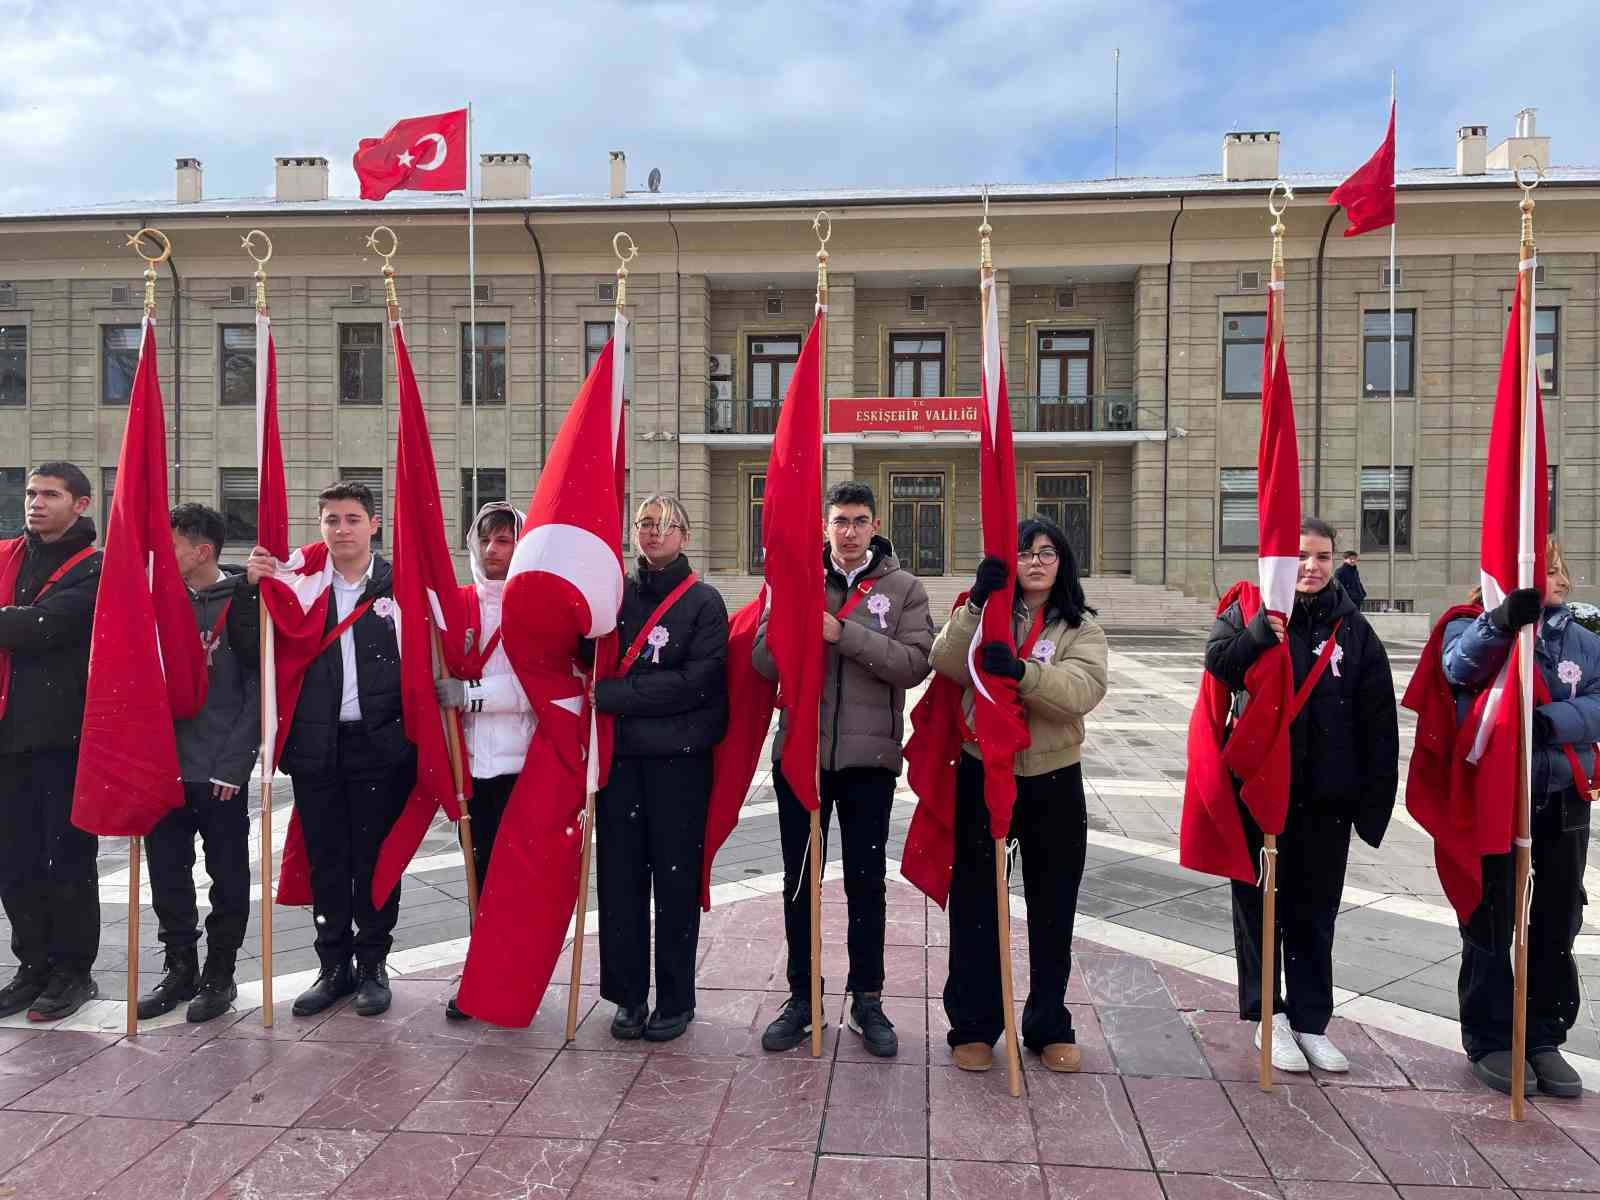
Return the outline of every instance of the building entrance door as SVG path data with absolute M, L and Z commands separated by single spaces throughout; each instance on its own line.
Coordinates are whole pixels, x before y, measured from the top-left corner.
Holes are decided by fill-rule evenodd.
M 893 473 L 890 477 L 890 537 L 902 566 L 918 575 L 943 575 L 945 571 L 945 478 L 943 474 L 907 474 Z
M 1064 530 L 1073 553 L 1080 576 L 1086 577 L 1092 574 L 1093 509 L 1092 498 L 1092 473 L 1088 471 L 1067 471 L 1037 474 L 1034 483 L 1034 511 L 1056 523 Z

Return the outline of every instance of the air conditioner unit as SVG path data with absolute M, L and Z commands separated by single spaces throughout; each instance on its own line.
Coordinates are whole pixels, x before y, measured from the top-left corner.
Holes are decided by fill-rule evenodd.
M 709 396 L 712 401 L 732 403 L 733 398 L 733 385 L 731 380 L 712 380 L 709 386 Z
M 713 379 L 721 379 L 731 377 L 733 371 L 732 354 L 708 354 L 708 376 Z
M 730 433 L 735 431 L 733 401 L 729 400 L 717 400 L 712 406 L 710 425 L 708 432 L 715 433 Z
M 1107 408 L 1107 422 L 1109 427 L 1113 429 L 1132 429 L 1135 422 L 1136 406 L 1132 400 L 1115 400 L 1108 403 Z

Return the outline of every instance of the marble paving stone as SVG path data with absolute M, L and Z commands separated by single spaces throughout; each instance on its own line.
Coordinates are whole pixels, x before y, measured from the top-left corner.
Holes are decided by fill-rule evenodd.
M 155 1119 L 194 1120 L 234 1088 L 263 1068 L 277 1055 L 284 1044 L 261 1040 L 233 1039 L 213 1039 L 199 1045 L 173 1068 L 135 1087 L 106 1107 L 106 1115 Z
M 483 1025 L 477 1044 L 485 1047 L 507 1046 L 561 1050 L 565 1045 L 565 1028 L 569 991 L 567 985 L 551 985 L 530 1025 L 522 1030 Z M 599 1000 L 598 988 L 579 987 L 578 1020 L 582 1023 Z
M 1025 1094 L 1033 1118 L 1041 1163 L 1090 1167 L 1149 1169 L 1151 1162 L 1120 1077 L 1102 1074 L 1057 1074 L 1042 1070 L 1029 1073 Z
M 596 1146 L 571 1194 L 572 1200 L 684 1200 L 688 1197 L 706 1153 L 702 1146 L 662 1145 L 603 1141 Z
M 781 938 L 761 939 L 732 936 L 713 940 L 702 963 L 697 969 L 697 978 L 716 981 L 725 988 L 740 990 L 759 990 L 768 988 L 775 977 L 782 987 L 785 946 Z
M 1074 1006 L 1088 1006 L 1093 1002 L 1080 965 L 1074 955 L 1070 969 L 1065 996 L 1065 1003 L 1070 1008 Z M 1022 980 L 1027 978 L 1023 975 Z
M 215 1191 L 209 1200 L 324 1200 L 340 1186 L 381 1143 L 386 1135 L 369 1131 L 296 1128 L 280 1132 L 272 1143 L 230 1180 Z
M 1525 1191 L 1517 1193 L 1499 1186 L 1481 1189 L 1464 1190 L 1443 1186 L 1417 1185 L 1401 1185 L 1398 1190 L 1401 1200 L 1555 1200 L 1559 1197 L 1565 1200 L 1572 1193 L 1542 1193 Z
M 1450 1114 L 1457 1129 L 1490 1164 L 1505 1183 L 1518 1190 L 1535 1189 L 1600 1193 L 1600 1165 L 1537 1108 L 1530 1107 L 1526 1120 L 1520 1123 L 1509 1120 L 1507 1100 L 1487 1092 L 1472 1094 L 1450 1094 L 1434 1097 L 1434 1111 Z
M 118 1038 L 109 1035 L 52 1030 L 26 1040 L 0 1056 L 0 1105 L 10 1104 L 114 1044 Z
M 1388 1183 L 1337 1183 L 1322 1181 L 1281 1181 L 1277 1182 L 1285 1200 L 1398 1200 L 1400 1194 Z M 1467 1200 L 1491 1200 L 1492 1195 L 1474 1191 Z
M 1399 1068 L 1416 1088 L 1428 1090 L 1479 1092 L 1484 1088 L 1471 1073 L 1469 1062 L 1463 1052 L 1439 1047 L 1376 1028 L 1366 1030 L 1374 1042 Z
M 920 1000 L 926 995 L 927 972 L 931 957 L 922 946 L 891 945 L 884 948 L 885 976 L 882 992 L 885 998 L 900 997 L 913 997 Z M 837 990 L 843 991 L 848 975 L 842 971 L 837 974 Z M 829 978 L 829 986 L 834 989 L 834 978 Z
M 1161 977 L 1148 961 L 1127 954 L 1115 953 L 1078 953 L 1075 957 L 1083 973 L 1087 989 L 1096 1005 L 1173 1007 L 1173 1001 Z
M 889 1061 L 896 1064 L 922 1065 L 928 1061 L 927 1006 L 921 998 L 887 996 L 883 998 L 884 1012 L 894 1026 L 899 1040 L 899 1053 Z M 850 997 L 842 996 L 833 999 L 829 1007 L 830 1019 L 840 1030 L 836 1058 L 842 1062 L 886 1062 L 867 1050 L 862 1038 L 845 1027 L 850 1005 Z
M 1184 1011 L 1183 1018 L 1191 1028 L 1212 1073 L 1218 1080 L 1249 1081 L 1258 1079 L 1259 1053 L 1254 1044 L 1255 1022 L 1240 1021 L 1233 1011 Z M 1306 1076 L 1277 1072 L 1278 1076 L 1285 1081 L 1304 1080 Z
M 88 1196 L 183 1128 L 179 1122 L 130 1120 L 99 1117 L 91 1118 L 37 1152 L 0 1177 L 0 1185 L 14 1189 L 12 1195 L 29 1200 L 74 1200 Z
M 445 1004 L 457 988 L 453 982 L 434 980 L 420 981 L 397 977 L 391 980 L 392 1002 L 388 1011 L 375 1017 L 360 1016 L 348 1007 L 323 1022 L 305 1037 L 309 1041 L 360 1042 L 388 1043 L 443 1040 L 452 1043 L 475 1042 L 483 1027 L 475 1022 L 448 1022 L 444 1014 Z
M 554 1052 L 543 1050 L 521 1050 L 497 1047 L 472 1049 L 466 1052 L 401 1123 L 401 1129 L 421 1131 L 494 1134 L 524 1099 L 555 1057 Z
M 1403 1088 L 1409 1085 L 1406 1075 L 1390 1056 L 1378 1045 L 1361 1025 L 1336 1016 L 1330 1022 L 1326 1033 L 1346 1055 L 1351 1066 L 1347 1073 L 1329 1073 L 1313 1067 L 1311 1074 L 1320 1081 L 1342 1086 L 1365 1086 L 1389 1088 Z
M 747 1149 L 734 1153 L 724 1148 L 714 1148 L 708 1155 L 691 1196 L 692 1200 L 807 1200 L 813 1168 L 813 1154 L 809 1152 L 783 1151 L 767 1149 Z
M 1237 1013 L 1238 1000 L 1235 986 L 1165 964 L 1153 964 L 1177 1007 L 1186 1010 L 1200 1010 Z
M 1101 1006 L 1096 1010 L 1117 1067 L 1122 1073 L 1132 1075 L 1172 1075 L 1205 1078 L 1210 1076 L 1210 1070 L 1182 1015 L 1172 1008 Z
M 184 1128 L 95 1193 L 97 1200 L 203 1200 L 276 1139 L 279 1130 L 265 1127 L 195 1126 Z
M 763 1053 L 759 1045 L 760 1029 L 756 1028 L 755 1019 L 766 996 L 766 992 L 750 990 L 726 990 L 701 987 L 697 989 L 695 1019 L 683 1035 L 669 1042 L 653 1044 L 655 1053 L 669 1055 L 753 1056 Z
M 710 1142 L 717 1119 L 740 1060 L 662 1056 L 648 1058 L 606 1129 L 605 1138 L 609 1141 L 670 1143 L 703 1146 Z
M 1329 1088 L 1324 1091 L 1390 1182 L 1397 1184 L 1426 1184 L 1483 1187 L 1500 1183 L 1498 1175 L 1472 1145 L 1472 1137 L 1457 1125 L 1454 1114 L 1437 1108 L 1447 1095 L 1409 1090 L 1386 1091 L 1357 1088 Z
M 0 1027 L 0 1055 L 3 1055 L 21 1044 L 38 1036 L 43 1031 L 20 1028 Z
M 528 1200 L 565 1196 L 575 1184 L 594 1147 L 594 1143 L 574 1140 L 499 1137 L 494 1139 L 478 1159 L 453 1195 L 451 1200 Z
M 1162 1174 L 1159 1178 L 1167 1200 L 1283 1200 L 1283 1194 L 1274 1182 L 1267 1180 L 1218 1175 Z
M 1043 1174 L 1038 1166 L 1007 1162 L 988 1162 L 945 1160 L 934 1160 L 929 1166 L 929 1200 L 1024 1200 L 1046 1200 Z
M 559 1055 L 501 1129 L 501 1135 L 596 1140 L 608 1125 L 644 1062 L 630 1055 L 566 1052 Z
M 872 1155 L 891 1157 L 925 1157 L 928 1151 L 927 1079 L 924 1071 L 915 1067 L 883 1066 L 873 1063 L 840 1062 L 835 1065 L 828 1099 L 829 1113 L 822 1130 L 822 1153 Z
M 338 1200 L 445 1200 L 462 1181 L 491 1140 L 480 1136 L 410 1132 L 398 1132 L 389 1135 L 374 1152 L 362 1162 L 339 1189 Z
M 712 1134 L 712 1143 L 720 1147 L 793 1151 L 814 1151 L 822 1124 L 832 1062 L 785 1056 L 740 1059 Z M 635 1090 L 643 1084 L 648 1066 Z
M 430 1047 L 385 1045 L 377 1047 L 360 1068 L 341 1077 L 296 1123 L 319 1128 L 360 1128 L 374 1130 L 395 1129 L 462 1056 L 460 1050 Z
M 1050 1200 L 1162 1200 L 1162 1190 L 1155 1173 L 1076 1166 L 1051 1166 L 1042 1169 Z
M 835 1157 L 823 1155 L 816 1162 L 810 1200 L 928 1200 L 928 1163 L 922 1159 L 859 1157 Z
M 1257 1084 L 1228 1082 L 1223 1085 L 1273 1176 L 1280 1179 L 1303 1179 L 1352 1182 L 1383 1182 L 1384 1175 L 1318 1087 L 1310 1083 L 1276 1084 L 1273 1093 L 1262 1092 Z
M 1266 1176 L 1268 1172 L 1223 1089 L 1213 1081 L 1170 1077 L 1149 1079 L 1131 1077 L 1124 1080 L 1155 1166 L 1160 1170 L 1192 1173 L 1225 1172 L 1239 1176 Z
M 970 1073 L 951 1067 L 929 1068 L 930 1123 L 930 1154 L 936 1158 L 1024 1164 L 1038 1162 L 1038 1149 L 1030 1121 L 1019 1119 L 1018 1103 L 1009 1096 L 1006 1071 L 996 1068 L 984 1073 Z
M 240 1038 L 285 1041 L 301 1041 L 324 1022 L 343 1012 L 350 1004 L 349 999 L 343 1000 L 323 1012 L 310 1017 L 296 1017 L 292 1011 L 294 996 L 278 996 L 275 991 L 272 1027 L 264 1027 L 259 1009 L 248 1012 L 217 1033 L 219 1038 Z
M 0 1112 L 0 1177 L 33 1154 L 70 1132 L 84 1121 L 85 1117 L 73 1114 L 33 1113 L 28 1112 Z
M 240 1084 L 197 1118 L 203 1122 L 285 1126 L 293 1124 L 345 1075 L 363 1066 L 374 1050 L 369 1046 L 313 1045 L 301 1043 L 284 1047 L 267 1066 Z

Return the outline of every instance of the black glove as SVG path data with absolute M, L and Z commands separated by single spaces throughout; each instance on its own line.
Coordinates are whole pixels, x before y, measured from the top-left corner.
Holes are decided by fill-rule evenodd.
M 1533 588 L 1525 588 L 1512 591 L 1499 606 L 1489 612 L 1490 619 L 1496 628 L 1506 633 L 1514 633 L 1520 629 L 1537 621 L 1542 611 L 1542 592 Z
M 988 642 L 980 647 L 980 665 L 985 672 L 995 675 L 1008 677 L 1020 682 L 1024 676 L 1024 664 L 1004 642 Z
M 1552 743 L 1554 732 L 1554 727 L 1552 719 L 1542 711 L 1535 710 L 1532 715 L 1532 729 L 1534 741 L 1541 746 L 1547 746 Z
M 999 557 L 987 556 L 981 562 L 977 570 L 973 586 L 969 595 L 969 603 L 980 610 L 989 596 L 1005 586 L 1008 573 L 1006 565 Z
M 587 668 L 593 668 L 595 661 L 595 640 L 588 638 L 580 638 L 575 657 Z

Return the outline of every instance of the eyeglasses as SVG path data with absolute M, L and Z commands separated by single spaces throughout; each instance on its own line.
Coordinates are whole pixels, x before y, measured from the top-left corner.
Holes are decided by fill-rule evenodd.
M 1019 550 L 1017 557 L 1018 563 L 1026 563 L 1033 561 L 1045 566 L 1053 565 L 1058 562 L 1059 556 L 1054 548 L 1048 547 L 1037 551 L 1029 550 Z
M 673 522 L 662 523 L 652 519 L 635 520 L 634 529 L 641 534 L 653 534 L 659 532 L 664 534 L 674 530 L 682 530 L 683 526 L 679 523 Z
M 852 519 L 841 517 L 835 517 L 829 523 L 834 530 L 841 532 L 852 529 L 859 531 L 869 530 L 873 522 L 873 517 L 863 515 Z

